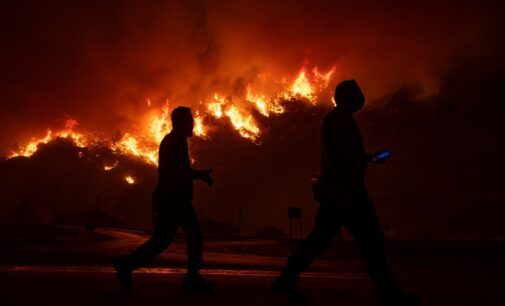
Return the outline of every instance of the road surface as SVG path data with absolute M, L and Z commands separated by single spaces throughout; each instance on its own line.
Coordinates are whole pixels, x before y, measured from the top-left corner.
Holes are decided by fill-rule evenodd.
M 110 261 L 115 256 L 128 253 L 147 239 L 146 235 L 140 232 L 105 228 L 90 236 L 79 229 L 71 229 L 70 234 L 63 235 L 58 239 L 5 239 L 0 247 L 0 305 L 7 305 L 252 305 L 289 305 L 286 299 L 271 292 L 269 286 L 295 245 L 274 240 L 237 239 L 233 240 L 207 239 L 205 246 L 205 267 L 203 274 L 219 283 L 217 290 L 209 294 L 188 295 L 182 292 L 180 285 L 184 273 L 185 255 L 185 240 L 179 239 L 151 265 L 134 273 L 134 287 L 131 293 L 124 293 L 118 286 Z M 501 255 L 483 257 L 467 256 L 417 255 L 391 255 L 390 262 L 400 282 L 407 291 L 420 295 L 424 301 L 423 305 L 505 305 L 503 294 L 505 265 Z M 330 248 L 302 277 L 300 288 L 309 294 L 311 305 L 375 305 L 373 288 L 367 278 L 362 262 L 352 253 L 339 253 Z

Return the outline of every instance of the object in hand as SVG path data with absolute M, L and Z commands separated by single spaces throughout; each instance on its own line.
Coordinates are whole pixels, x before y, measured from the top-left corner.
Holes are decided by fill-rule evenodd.
M 387 150 L 383 150 L 374 154 L 372 158 L 372 162 L 378 163 L 376 162 L 382 162 L 386 160 L 387 158 L 391 157 L 391 152 Z

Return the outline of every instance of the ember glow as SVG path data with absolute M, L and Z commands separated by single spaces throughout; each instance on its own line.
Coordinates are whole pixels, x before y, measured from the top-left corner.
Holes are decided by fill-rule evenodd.
M 125 177 L 125 181 L 129 184 L 134 184 L 135 182 L 135 180 L 132 176 L 128 175 L 126 176 Z
M 282 115 L 286 110 L 285 105 L 297 101 L 316 105 L 321 99 L 330 100 L 331 94 L 329 86 L 335 71 L 335 67 L 323 73 L 316 67 L 309 70 L 305 63 L 297 75 L 293 78 L 291 83 L 285 83 L 280 91 L 266 94 L 255 91 L 253 84 L 248 84 L 244 96 L 229 96 L 218 93 L 200 103 L 200 107 L 194 111 L 195 126 L 193 131 L 196 136 L 204 139 L 209 138 L 208 117 L 217 120 L 227 120 L 240 136 L 258 144 L 261 137 L 261 128 L 254 117 L 258 115 L 265 117 Z M 124 132 L 119 139 L 110 139 L 102 137 L 97 137 L 94 133 L 77 132 L 78 120 L 68 117 L 63 130 L 55 132 L 48 130 L 45 136 L 40 138 L 33 138 L 25 145 L 12 152 L 9 157 L 23 156 L 28 157 L 36 152 L 40 144 L 45 144 L 55 139 L 60 138 L 72 140 L 79 147 L 85 147 L 93 145 L 103 145 L 110 148 L 113 152 L 137 157 L 152 165 L 157 165 L 157 152 L 159 144 L 165 135 L 171 131 L 170 111 L 177 105 L 167 100 L 159 111 L 151 109 L 153 102 L 147 98 L 145 106 L 147 110 L 137 129 Z M 113 169 L 118 164 L 104 165 L 105 172 Z M 130 175 L 124 179 L 129 183 L 135 181 Z
M 116 161 L 114 163 L 106 165 L 104 165 L 104 169 L 105 171 L 109 171 L 117 167 L 119 163 L 120 162 Z

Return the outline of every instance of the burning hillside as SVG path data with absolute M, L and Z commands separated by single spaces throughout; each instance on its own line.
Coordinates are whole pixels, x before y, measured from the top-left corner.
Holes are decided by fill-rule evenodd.
M 322 74 L 317 66 L 309 70 L 305 64 L 291 83 L 275 81 L 283 89 L 272 94 L 267 95 L 254 90 L 252 84 L 247 84 L 246 89 L 242 96 L 226 95 L 216 93 L 211 97 L 200 102 L 200 108 L 195 111 L 195 135 L 201 138 L 208 138 L 215 128 L 213 123 L 222 120 L 228 120 L 237 133 L 242 137 L 259 144 L 262 132 L 261 128 L 258 124 L 257 117 L 279 116 L 286 111 L 286 105 L 290 103 L 306 103 L 316 106 L 322 97 L 330 101 L 332 91 L 329 85 L 335 72 L 335 66 Z M 67 118 L 63 129 L 56 131 L 48 129 L 46 135 L 40 138 L 32 138 L 27 144 L 19 146 L 10 154 L 9 158 L 20 156 L 29 157 L 36 152 L 40 144 L 46 144 L 55 139 L 59 138 L 71 140 L 79 147 L 106 146 L 116 153 L 135 156 L 150 164 L 157 164 L 157 152 L 158 146 L 162 139 L 171 129 L 171 123 L 169 117 L 172 105 L 168 99 L 160 111 L 151 110 L 151 100 L 146 99 L 146 114 L 142 116 L 138 129 L 133 129 L 124 133 L 115 139 L 108 139 L 97 135 L 98 133 L 87 132 L 78 128 L 78 121 L 73 118 Z M 109 170 L 116 166 L 104 165 L 104 170 Z

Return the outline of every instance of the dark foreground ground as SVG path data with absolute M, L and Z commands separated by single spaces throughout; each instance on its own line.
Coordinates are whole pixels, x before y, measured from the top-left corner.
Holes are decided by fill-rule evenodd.
M 270 240 L 237 239 L 233 240 L 207 239 L 205 252 L 206 268 L 203 272 L 210 279 L 217 281 L 219 285 L 214 293 L 191 295 L 182 292 L 180 284 L 184 271 L 184 240 L 177 241 L 152 265 L 134 274 L 134 289 L 129 294 L 120 290 L 109 262 L 115 256 L 128 252 L 145 239 L 145 235 L 135 232 L 110 229 L 102 229 L 91 235 L 74 228 L 45 229 L 29 234 L 2 234 L 0 248 L 0 305 L 273 305 L 292 305 L 286 299 L 271 292 L 268 287 L 286 260 L 285 256 L 297 244 Z M 475 247 L 466 246 L 459 251 L 452 247 L 438 251 L 434 249 L 400 251 L 401 248 L 391 251 L 390 262 L 405 290 L 420 295 L 425 305 L 505 305 L 504 289 L 505 285 L 505 255 L 500 247 Z M 310 305 L 374 305 L 373 289 L 366 276 L 363 265 L 352 249 L 345 246 L 338 248 L 331 247 L 311 268 L 303 277 L 299 287 L 310 295 Z

